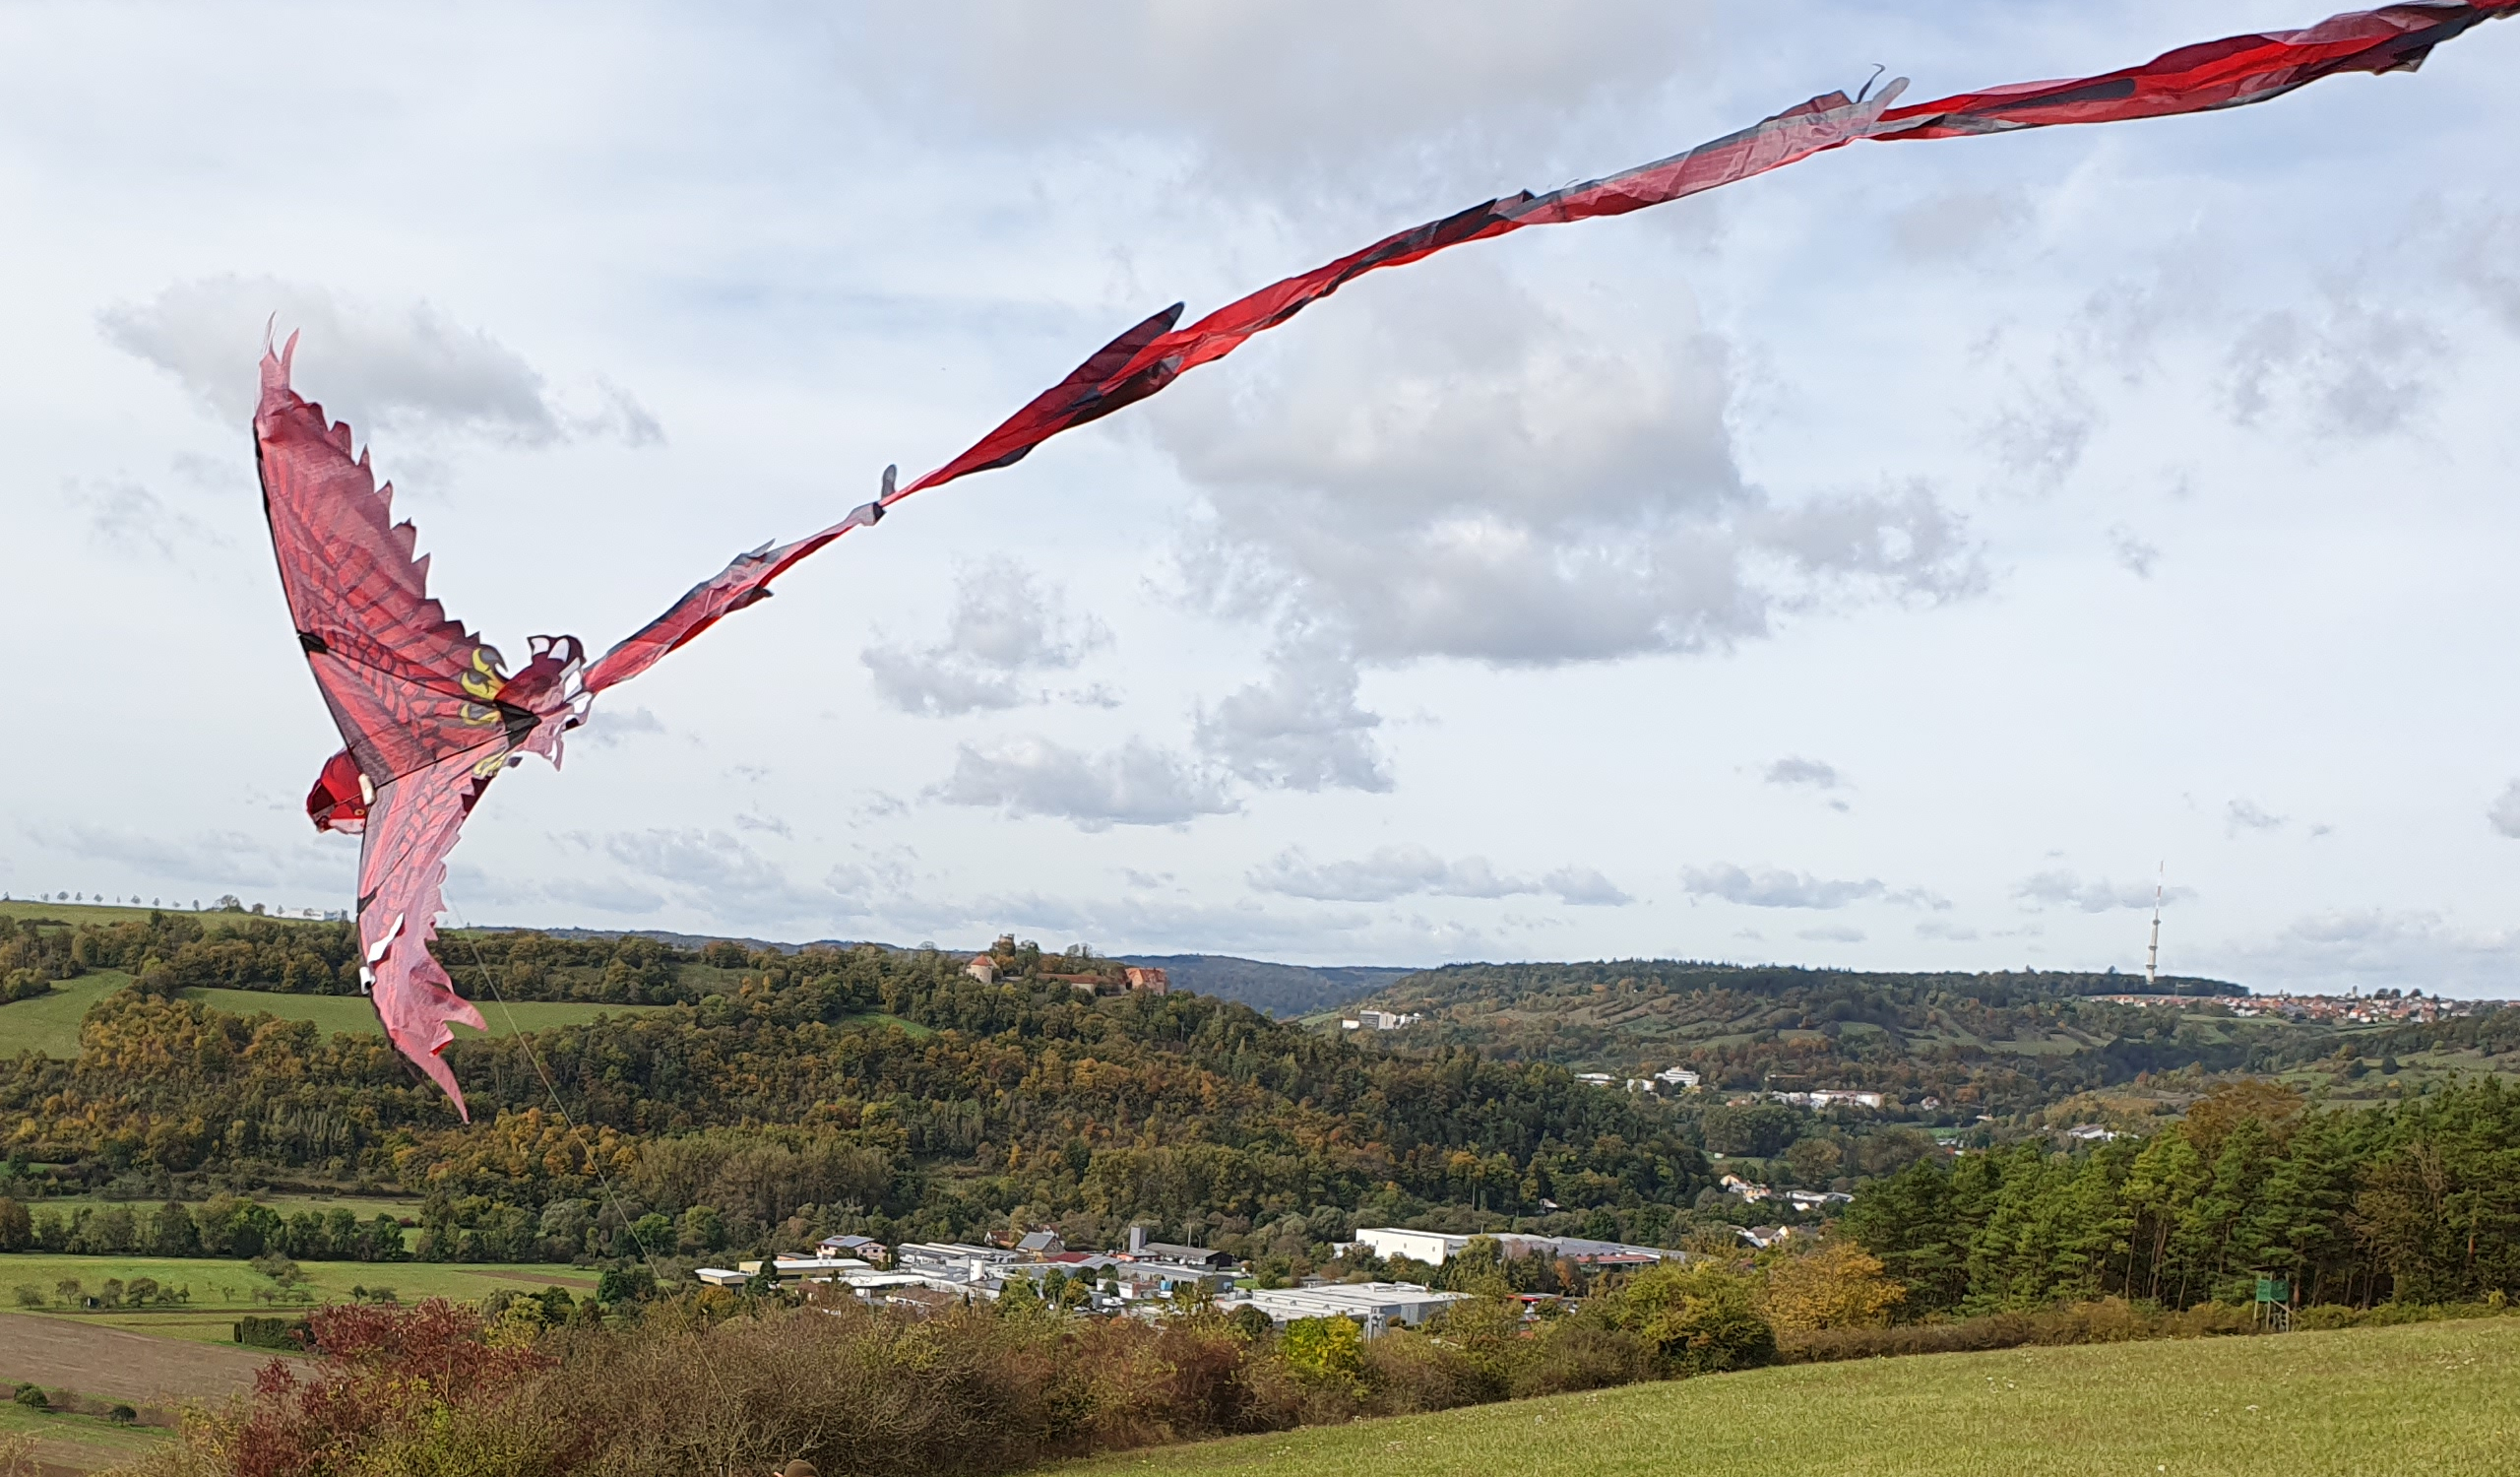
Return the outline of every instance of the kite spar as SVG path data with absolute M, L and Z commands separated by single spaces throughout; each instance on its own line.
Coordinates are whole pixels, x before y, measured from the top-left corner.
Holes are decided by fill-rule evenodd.
M 1895 108 L 1906 80 L 1855 99 L 1834 92 L 1671 158 L 1554 192 L 1498 198 L 1395 234 L 1316 269 L 1273 284 L 1180 328 L 1178 303 L 1130 328 L 952 461 L 902 487 L 887 468 L 879 497 L 810 538 L 742 554 L 588 667 L 576 637 L 533 637 L 529 665 L 510 677 L 502 658 L 428 599 L 411 524 L 390 522 L 391 485 L 378 487 L 350 433 L 289 388 L 288 366 L 295 340 L 265 357 L 255 430 L 266 507 L 297 637 L 346 744 L 320 775 L 307 806 L 318 828 L 363 833 L 356 922 L 369 993 L 389 1037 L 470 1117 L 443 1054 L 453 1021 L 483 1025 L 429 953 L 448 852 L 490 778 L 531 751 L 559 764 L 562 734 L 581 723 L 593 696 L 638 674 L 728 614 L 763 600 L 784 571 L 915 492 L 1020 461 L 1044 440 L 1143 400 L 1364 275 L 1525 228 L 1625 214 L 1731 184 L 1853 143 L 1948 139 L 2033 128 L 2173 116 L 2260 103 L 2331 75 L 2414 71 L 2438 46 L 2482 23 L 2520 12 L 2520 0 L 2432 0 L 2342 14 L 2305 30 L 2241 35 L 2181 48 L 2135 67 L 2094 77 L 2005 86 Z

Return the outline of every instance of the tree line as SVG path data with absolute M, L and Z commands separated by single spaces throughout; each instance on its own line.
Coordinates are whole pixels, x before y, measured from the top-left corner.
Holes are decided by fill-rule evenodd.
M 2065 1155 L 2036 1141 L 1919 1163 L 1858 1190 L 1844 1225 L 1909 1290 L 1907 1313 L 1977 1315 L 2110 1296 L 2181 1309 L 2205 1301 L 2249 1303 L 2261 1277 L 2285 1281 L 2289 1301 L 2304 1305 L 2441 1304 L 2483 1300 L 2520 1291 L 2520 1092 L 2488 1077 L 2364 1112 L 2312 1108 L 2291 1089 L 2258 1080 L 2218 1087 L 2169 1129 Z

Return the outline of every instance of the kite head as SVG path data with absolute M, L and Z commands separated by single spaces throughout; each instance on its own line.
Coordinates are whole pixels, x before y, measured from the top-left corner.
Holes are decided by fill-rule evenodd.
M 316 828 L 349 834 L 362 833 L 374 796 L 373 788 L 347 749 L 337 752 L 325 765 L 307 799 L 307 811 Z

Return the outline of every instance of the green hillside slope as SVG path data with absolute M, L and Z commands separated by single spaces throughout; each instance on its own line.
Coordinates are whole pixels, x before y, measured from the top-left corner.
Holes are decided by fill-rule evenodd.
M 2026 1350 L 1776 1369 L 1184 1446 L 1058 1467 L 1061 1477 L 1666 1477 L 1678 1471 L 1739 1477 L 2079 1477 L 2107 1473 L 2222 1477 L 2328 1477 L 2513 1471 L 2511 1437 L 2520 1420 L 2520 1319 L 2265 1337 Z
M 1373 1034 L 1403 1052 L 1470 1047 L 1496 1059 L 1552 1062 L 1629 1077 L 1675 1065 L 1698 1071 L 1710 1090 L 1854 1088 L 1883 1091 L 1894 1108 L 1936 1098 L 1948 1122 L 2024 1112 L 2142 1076 L 2182 1070 L 2281 1072 L 2331 1060 L 2340 1070 L 2354 1059 L 2421 1051 L 2451 1028 L 2339 1027 L 2235 1012 L 2215 981 L 2165 978 L 2161 986 L 2185 997 L 2180 1006 L 2116 1004 L 2101 996 L 2139 990 L 2130 977 L 2068 973 L 1899 974 L 1653 961 L 1458 966 L 1412 975 L 1382 990 L 1369 1003 L 1428 1018 L 1402 1031 Z M 2498 1042 L 2471 1043 L 2457 1065 L 2486 1071 L 2519 1063 L 2487 1060 Z

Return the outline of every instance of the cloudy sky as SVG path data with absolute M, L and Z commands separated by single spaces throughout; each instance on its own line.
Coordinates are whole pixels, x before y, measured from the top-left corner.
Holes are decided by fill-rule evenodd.
M 473 816 L 448 890 L 466 920 L 968 943 L 1006 928 L 1046 942 L 1347 963 L 1660 955 L 1900 968 L 2140 967 L 2157 867 L 2168 866 L 2164 967 L 2276 986 L 2520 995 L 2520 587 L 2519 418 L 2519 25 L 2482 29 L 2410 77 L 2338 79 L 2254 110 L 2107 129 L 1850 149 L 1677 207 L 1485 244 L 1362 284 L 1145 406 L 899 509 L 602 705 L 556 776 L 536 762 L 504 778 Z M 300 798 L 336 739 L 289 635 L 257 505 L 246 420 L 265 323 L 303 330 L 298 382 L 373 445 L 451 611 L 514 653 L 546 630 L 608 645 L 741 548 L 804 532 L 960 448 L 1123 325 L 1175 299 L 1204 308 L 1418 219 L 1666 155 L 1888 66 L 1923 96 L 2122 65 L 2210 34 L 2311 23 L 2300 0 L 1703 5 L 1680 0 L 1409 3 L 935 0 L 859 6 L 0 6 L 1 617 L 21 636 L 0 890 L 345 906 L 354 844 L 309 832 Z

